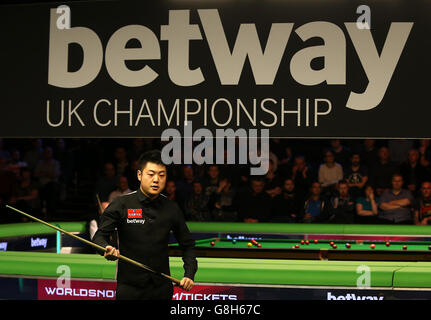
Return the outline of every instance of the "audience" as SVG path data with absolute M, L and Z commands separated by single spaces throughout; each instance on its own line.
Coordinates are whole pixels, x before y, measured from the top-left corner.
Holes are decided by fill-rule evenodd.
M 356 140 L 288 140 L 275 138 L 270 140 L 269 170 L 264 176 L 254 176 L 249 173 L 250 165 L 206 164 L 200 166 L 192 165 L 173 165 L 169 167 L 165 196 L 178 203 L 188 221 L 227 221 L 295 223 L 340 223 L 431 224 L 431 152 L 429 139 L 413 140 L 376 140 L 372 139 Z M 10 204 L 45 218 L 55 219 L 58 206 L 68 207 L 66 200 L 78 195 L 83 199 L 85 195 L 77 182 L 88 179 L 89 194 L 97 193 L 103 204 L 110 203 L 114 198 L 138 189 L 140 184 L 136 176 L 138 155 L 149 148 L 158 147 L 157 139 L 146 139 L 142 138 L 113 140 L 103 139 L 89 141 L 82 139 L 37 139 L 25 140 L 0 138 L 0 201 L 2 205 Z M 1 209 L 2 222 L 7 222 L 8 215 Z M 323 161 L 318 155 L 324 153 Z M 98 171 L 103 168 L 103 172 L 99 175 Z
M 335 158 L 332 151 L 326 151 L 324 159 L 324 163 L 319 167 L 318 176 L 318 180 L 321 184 L 323 193 L 328 196 L 332 195 L 338 182 L 343 179 L 343 169 L 340 164 L 335 162 Z
M 303 222 L 305 223 L 322 222 L 326 222 L 328 218 L 328 205 L 327 200 L 323 197 L 321 193 L 322 189 L 320 183 L 316 181 L 311 184 L 310 193 L 309 198 L 305 201 L 303 211 Z
M 418 198 L 416 202 L 415 207 L 414 221 L 416 225 L 431 225 L 431 182 L 427 181 L 423 182 L 420 190 L 422 194 Z
M 392 188 L 383 192 L 380 199 L 380 207 L 381 211 L 378 216 L 381 219 L 387 224 L 412 224 L 412 210 L 414 203 L 414 198 L 412 194 L 409 190 L 403 189 L 403 179 L 402 175 L 397 173 L 393 175 L 392 180 Z
M 355 200 L 351 196 L 349 192 L 349 187 L 348 182 L 344 181 L 340 181 L 337 185 L 337 195 L 332 197 L 330 201 L 329 214 L 329 223 L 344 224 L 351 224 L 355 222 L 356 211 Z

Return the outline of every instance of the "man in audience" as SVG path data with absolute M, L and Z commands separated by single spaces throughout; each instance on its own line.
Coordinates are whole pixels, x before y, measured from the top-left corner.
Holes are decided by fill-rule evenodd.
M 117 183 L 117 188 L 115 191 L 111 192 L 107 201 L 111 203 L 114 199 L 118 197 L 132 192 L 129 188 L 127 179 L 125 176 L 121 176 L 117 178 L 118 182 Z
M 420 187 L 423 181 L 431 180 L 430 179 L 427 169 L 421 165 L 419 151 L 416 149 L 411 149 L 408 153 L 408 157 L 407 161 L 401 164 L 400 168 L 400 172 L 403 177 L 405 185 L 414 195 L 418 195 Z
M 329 206 L 326 199 L 321 195 L 321 185 L 318 181 L 311 183 L 310 193 L 310 197 L 306 200 L 304 205 L 303 220 L 304 223 L 321 222 L 326 222 L 328 218 L 328 208 Z
M 327 151 L 324 158 L 325 162 L 319 167 L 318 180 L 321 184 L 323 190 L 322 190 L 325 195 L 333 195 L 336 187 L 336 185 L 339 181 L 343 179 L 343 169 L 340 164 L 335 162 L 335 159 L 332 151 Z
M 96 194 L 98 194 L 101 201 L 103 202 L 107 202 L 109 198 L 110 193 L 116 189 L 117 183 L 116 173 L 114 165 L 110 162 L 109 162 L 105 164 L 104 169 L 103 176 L 98 179 L 96 183 L 96 187 L 95 190 Z
M 335 162 L 339 163 L 343 168 L 348 166 L 351 157 L 351 153 L 350 149 L 346 147 L 341 144 L 341 140 L 337 139 L 332 139 L 334 140 L 331 140 L 331 150 L 334 156 Z
M 347 181 L 340 181 L 337 185 L 338 195 L 331 198 L 330 205 L 330 215 L 329 222 L 332 223 L 347 224 L 351 224 L 355 222 L 356 208 L 354 198 L 352 198 L 349 192 L 349 187 Z
M 351 165 L 345 168 L 344 175 L 344 179 L 347 181 L 350 192 L 353 198 L 360 196 L 363 192 L 364 185 L 368 182 L 368 170 L 365 166 L 361 164 L 361 159 L 359 153 L 353 153 L 351 159 Z
M 403 178 L 401 174 L 395 173 L 392 178 L 392 188 L 383 192 L 380 198 L 380 205 L 381 213 L 380 211 L 378 217 L 383 223 L 390 224 L 412 224 L 412 210 L 414 203 L 414 198 L 412 194 L 409 190 L 403 189 Z
M 390 161 L 390 156 L 388 148 L 383 146 L 379 150 L 378 157 L 379 155 L 379 161 L 369 168 L 370 170 L 369 174 L 370 184 L 374 187 L 377 196 L 380 196 L 385 190 L 389 190 L 391 188 L 391 184 L 392 176 L 398 171 L 398 167 L 394 163 Z
M 251 179 L 250 188 L 245 191 L 240 193 L 237 199 L 238 217 L 241 222 L 250 222 L 248 223 L 264 222 L 269 219 L 269 215 L 272 203 L 271 198 L 264 190 L 264 180 L 261 178 L 255 178 L 257 177 Z
M 186 200 L 184 209 L 185 219 L 188 221 L 210 221 L 210 214 L 208 208 L 208 197 L 205 193 L 202 186 L 201 182 L 195 180 L 192 184 L 192 191 L 189 198 Z
M 290 176 L 294 183 L 296 192 L 300 197 L 304 199 L 308 193 L 312 182 L 314 177 L 312 171 L 310 167 L 306 162 L 305 157 L 301 155 L 295 156 L 294 163 Z
M 281 194 L 276 196 L 273 201 L 273 210 L 271 216 L 271 222 L 296 222 L 299 220 L 304 199 L 301 199 L 295 191 L 295 185 L 292 179 L 289 178 L 284 181 L 284 183 Z
M 428 181 L 423 182 L 420 190 L 421 194 L 417 200 L 415 204 L 415 210 L 414 221 L 416 225 L 431 225 L 431 182 Z

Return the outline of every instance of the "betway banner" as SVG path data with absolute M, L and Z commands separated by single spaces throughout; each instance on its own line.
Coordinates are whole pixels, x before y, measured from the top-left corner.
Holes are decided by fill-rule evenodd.
M 0 137 L 160 137 L 163 130 L 169 127 L 183 128 L 186 121 L 192 122 L 194 128 L 216 129 L 269 129 L 270 137 L 333 137 L 430 138 L 431 132 L 428 128 L 431 112 L 428 106 L 428 74 L 431 70 L 430 61 L 431 2 L 426 0 L 372 1 L 318 0 L 296 1 L 187 1 L 162 0 L 158 1 L 96 1 L 2 6 L 0 12 L 1 38 L 0 65 L 2 71 Z

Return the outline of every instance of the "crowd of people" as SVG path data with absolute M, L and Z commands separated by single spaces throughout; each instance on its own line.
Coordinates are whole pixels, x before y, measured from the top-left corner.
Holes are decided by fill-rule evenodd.
M 382 140 L 366 139 L 360 140 L 274 139 L 270 140 L 269 171 L 263 176 L 250 175 L 250 165 L 215 164 L 197 165 L 168 165 L 168 179 L 164 193 L 168 198 L 178 203 L 188 221 L 229 221 L 252 222 L 315 223 L 431 224 L 431 155 L 430 140 Z M 130 139 L 73 139 L 67 147 L 64 139 L 33 139 L 17 144 L 12 138 L 5 143 L 0 139 L 0 204 L 11 204 L 23 209 L 39 212 L 42 217 L 55 218 L 56 210 L 67 195 L 68 186 L 78 183 L 75 176 L 94 182 L 93 192 L 102 203 L 107 204 L 117 197 L 131 192 L 140 186 L 136 174 L 139 155 L 145 151 L 163 147 L 157 139 L 134 138 Z

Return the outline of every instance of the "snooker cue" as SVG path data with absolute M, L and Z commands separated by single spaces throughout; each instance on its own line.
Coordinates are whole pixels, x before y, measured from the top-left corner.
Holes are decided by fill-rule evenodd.
M 42 220 L 28 214 L 20 210 L 10 206 L 6 204 L 6 207 L 27 217 L 31 219 L 41 223 L 47 226 L 63 233 L 76 239 L 104 252 L 107 252 L 107 249 L 92 242 L 82 238 L 60 228 L 50 224 Z M 180 286 L 180 280 L 177 279 L 163 273 L 155 271 L 149 267 L 141 263 L 121 255 L 117 258 L 127 262 L 128 262 L 145 270 L 161 276 L 166 278 L 170 280 Z

